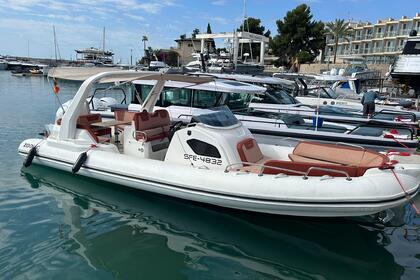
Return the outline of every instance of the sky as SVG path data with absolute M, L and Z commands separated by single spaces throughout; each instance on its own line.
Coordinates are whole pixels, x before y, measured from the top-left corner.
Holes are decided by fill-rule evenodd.
M 213 33 L 231 31 L 240 25 L 244 9 L 244 0 L 75 0 L 71 1 L 55 0 L 0 0 L 0 55 L 28 56 L 35 57 L 54 58 L 53 29 L 54 24 L 61 57 L 65 59 L 75 58 L 75 49 L 89 47 L 101 47 L 103 26 L 106 30 L 106 47 L 115 53 L 114 59 L 128 64 L 132 48 L 133 59 L 140 57 L 143 52 L 142 36 L 147 35 L 149 39 L 148 44 L 154 48 L 168 48 L 175 45 L 174 40 L 184 33 L 190 34 L 195 27 L 205 32 L 207 23 L 211 24 Z M 294 0 L 246 0 L 246 16 L 260 18 L 264 26 L 272 31 L 272 35 L 277 35 L 276 20 L 283 19 L 287 12 L 303 2 L 309 5 L 315 20 L 330 21 L 339 18 L 374 22 L 378 19 L 387 18 L 401 18 L 404 14 L 412 18 L 420 9 L 420 0 L 308 0 L 304 1 Z M 221 41 L 217 47 L 224 47 Z

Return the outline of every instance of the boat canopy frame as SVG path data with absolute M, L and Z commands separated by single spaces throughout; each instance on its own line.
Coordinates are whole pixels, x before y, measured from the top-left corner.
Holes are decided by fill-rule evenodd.
M 86 105 L 86 100 L 94 90 L 94 85 L 101 83 L 111 83 L 130 82 L 136 80 L 155 80 L 157 81 L 142 104 L 142 109 L 148 112 L 152 112 L 158 98 L 164 87 L 166 81 L 173 81 L 186 82 L 194 84 L 207 83 L 215 79 L 212 78 L 204 77 L 192 77 L 174 74 L 167 74 L 149 71 L 136 72 L 134 71 L 113 71 L 109 72 L 104 72 L 96 74 L 86 79 L 79 88 L 66 112 L 64 113 L 59 131 L 59 139 L 63 140 L 74 139 L 76 135 L 76 126 L 78 117 L 86 111 L 90 109 Z

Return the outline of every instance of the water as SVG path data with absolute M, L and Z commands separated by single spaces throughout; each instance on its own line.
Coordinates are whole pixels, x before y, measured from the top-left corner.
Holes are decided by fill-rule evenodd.
M 39 77 L 27 78 L 11 76 L 9 72 L 0 71 L 0 279 L 401 279 L 420 279 L 420 220 L 407 205 L 395 211 L 396 217 L 389 226 L 345 219 L 309 219 L 252 214 L 199 205 L 138 191 L 134 191 L 118 186 L 34 165 L 25 170 L 21 169 L 22 160 L 15 151 L 22 140 L 33 137 L 43 130 L 44 124 L 52 122 L 58 105 L 51 91 L 51 87 L 47 80 Z M 64 101 L 69 99 L 78 87 L 73 84 L 61 84 L 60 98 Z

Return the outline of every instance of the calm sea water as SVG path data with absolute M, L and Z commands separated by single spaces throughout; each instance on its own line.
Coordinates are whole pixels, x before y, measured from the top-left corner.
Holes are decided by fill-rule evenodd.
M 53 95 L 48 81 L 40 77 L 12 77 L 9 72 L 0 71 L 0 279 L 402 279 L 420 279 L 420 221 L 409 207 L 405 206 L 395 210 L 396 217 L 389 226 L 345 219 L 306 219 L 252 214 L 199 205 L 138 191 L 34 165 L 27 169 L 22 169 L 22 160 L 15 151 L 22 140 L 35 136 L 43 130 L 44 124 L 52 122 L 58 105 Z M 69 100 L 77 89 L 77 85 L 62 83 L 60 96 L 63 101 Z

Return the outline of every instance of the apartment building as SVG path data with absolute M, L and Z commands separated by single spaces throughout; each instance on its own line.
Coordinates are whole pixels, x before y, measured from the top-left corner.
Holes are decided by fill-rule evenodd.
M 411 30 L 416 30 L 420 36 L 420 13 L 417 13 L 412 19 L 405 16 L 398 20 L 390 18 L 383 20 L 378 20 L 375 24 L 369 23 L 350 23 L 354 30 L 353 34 L 344 38 L 339 38 L 339 42 L 337 50 L 337 62 L 341 62 L 344 60 L 355 58 L 365 58 L 366 63 L 375 64 L 388 64 L 392 63 L 394 59 L 402 50 Z M 326 39 L 325 60 L 332 62 L 334 55 L 334 36 L 328 35 Z

